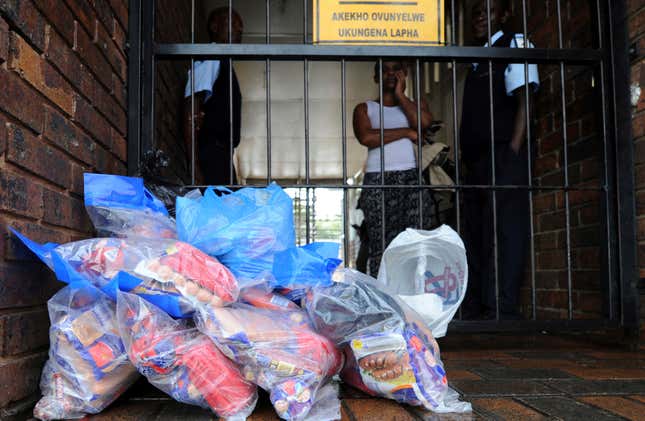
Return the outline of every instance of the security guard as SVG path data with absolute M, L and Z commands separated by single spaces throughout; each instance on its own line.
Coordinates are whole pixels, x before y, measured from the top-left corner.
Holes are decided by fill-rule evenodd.
M 528 185 L 528 154 L 526 143 L 526 100 L 524 64 L 492 63 L 493 118 L 494 124 L 494 163 L 491 144 L 489 67 L 488 62 L 473 64 L 465 82 L 460 137 L 463 162 L 466 174 L 464 182 L 468 185 L 492 185 L 492 170 L 494 166 L 496 185 Z M 495 234 L 497 239 L 500 313 L 502 319 L 519 319 L 518 304 L 519 292 L 523 277 L 529 242 L 529 196 L 526 190 L 496 190 L 497 234 L 494 230 L 492 190 L 482 189 L 466 189 L 463 196 L 465 225 L 464 236 L 469 262 L 469 287 L 463 307 L 463 318 L 494 318 L 496 309 L 494 250 Z M 493 47 L 512 48 L 533 47 L 522 35 L 502 29 L 511 14 L 507 0 L 490 0 L 491 43 Z M 487 0 L 477 0 L 472 9 L 472 29 L 475 42 L 488 48 Z M 539 82 L 537 66 L 531 63 L 528 67 L 529 91 L 537 89 Z

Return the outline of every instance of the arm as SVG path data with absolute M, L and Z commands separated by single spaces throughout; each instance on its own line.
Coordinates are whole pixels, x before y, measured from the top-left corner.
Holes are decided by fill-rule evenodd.
M 367 106 L 364 102 L 355 107 L 353 118 L 353 126 L 355 136 L 361 144 L 369 148 L 375 148 L 380 147 L 381 143 L 380 136 L 380 129 L 372 129 L 370 120 L 367 114 Z M 387 144 L 402 138 L 409 138 L 415 143 L 417 139 L 417 131 L 409 128 L 400 128 L 396 129 L 384 129 L 383 143 Z
M 405 75 L 402 71 L 397 74 L 397 83 L 395 93 L 398 102 L 407 118 L 411 128 L 416 131 L 418 126 L 417 111 L 417 103 L 408 98 L 405 94 Z M 425 100 L 421 99 L 421 128 L 423 132 L 430 127 L 433 118 L 431 113 Z
M 526 116 L 527 112 L 526 105 L 526 91 L 523 87 L 516 90 L 514 96 L 517 103 L 517 112 L 515 117 L 513 133 L 511 143 L 511 147 L 516 154 L 519 152 L 525 141 L 526 127 Z

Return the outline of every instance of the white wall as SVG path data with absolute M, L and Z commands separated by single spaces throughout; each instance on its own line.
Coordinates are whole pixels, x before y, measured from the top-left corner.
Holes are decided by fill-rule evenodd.
M 272 179 L 305 179 L 305 156 L 304 67 L 302 62 L 271 62 L 271 133 Z M 312 179 L 342 179 L 342 157 L 341 70 L 340 63 L 322 62 L 309 62 L 309 109 L 310 175 Z M 238 170 L 242 179 L 265 178 L 267 174 L 266 83 L 265 62 L 247 62 L 237 61 L 235 66 L 243 94 L 242 137 L 238 153 Z M 346 103 L 348 174 L 353 174 L 362 169 L 367 152 L 353 136 L 351 116 L 355 105 L 367 99 L 377 98 L 377 88 L 373 80 L 373 62 L 353 62 L 346 65 L 347 98 Z M 272 43 L 302 43 L 302 0 L 272 0 L 270 9 Z M 256 0 L 235 0 L 232 5 L 242 16 L 244 23 L 244 42 L 265 43 L 265 2 Z M 229 4 L 226 0 L 207 0 L 205 10 L 211 11 L 213 7 Z

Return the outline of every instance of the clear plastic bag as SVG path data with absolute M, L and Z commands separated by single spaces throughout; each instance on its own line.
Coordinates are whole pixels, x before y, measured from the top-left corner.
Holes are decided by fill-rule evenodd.
M 177 238 L 175 221 L 169 215 L 165 205 L 146 188 L 141 178 L 137 178 L 114 175 L 84 173 L 84 199 L 87 212 L 99 236 L 110 237 L 139 237 L 156 239 L 161 238 Z
M 180 402 L 211 409 L 218 416 L 230 419 L 243 419 L 252 413 L 257 401 L 257 391 L 255 385 L 245 380 L 234 363 L 221 353 L 210 339 L 184 320 L 180 321 L 174 320 L 159 308 L 135 295 L 119 292 L 117 302 L 117 315 L 121 335 L 131 361 L 140 373 L 146 377 L 150 383 Z
M 199 329 L 211 338 L 225 354 L 239 365 L 245 377 L 269 392 L 271 401 L 277 413 L 281 418 L 289 420 L 309 420 L 308 413 L 317 401 L 317 392 L 341 367 L 341 354 L 331 341 L 313 331 L 309 325 L 307 315 L 300 309 L 290 310 L 286 309 L 276 310 L 257 308 L 244 304 L 233 304 L 232 306 L 217 308 L 200 308 L 195 317 Z M 339 404 L 326 400 L 324 406 Z
M 317 331 L 329 338 L 345 350 L 346 362 L 340 377 L 346 382 L 373 395 L 382 396 L 412 405 L 423 406 L 433 411 L 458 412 L 471 411 L 470 404 L 463 402 L 454 403 L 448 408 L 445 398 L 450 395 L 446 375 L 440 357 L 439 348 L 430 331 L 418 315 L 401 301 L 376 288 L 373 281 L 364 282 L 368 276 L 351 270 L 346 270 L 342 273 L 344 280 L 330 287 L 314 288 L 308 293 L 304 301 L 305 307 Z
M 88 414 L 96 414 L 104 409 L 136 381 L 139 375 L 128 359 L 126 351 L 118 331 L 115 303 L 99 290 L 90 285 L 74 284 L 62 289 L 49 300 L 48 307 L 51 325 L 49 333 L 50 339 L 49 358 L 43 370 L 40 385 L 43 396 L 35 406 L 34 416 L 42 420 L 76 418 L 81 418 Z
M 275 253 L 295 246 L 295 232 L 294 228 L 292 200 L 277 184 L 274 183 L 265 188 L 244 188 L 234 192 L 221 187 L 207 189 L 202 197 L 178 197 L 176 206 L 178 235 L 181 240 L 191 244 L 210 255 L 215 256 L 230 269 L 242 283 L 272 271 Z M 215 189 L 228 194 L 217 196 Z
M 44 262 L 55 272 L 58 279 L 66 283 L 79 282 L 88 282 L 100 289 L 115 300 L 118 289 L 143 296 L 175 317 L 191 317 L 196 305 L 225 305 L 236 301 L 240 292 L 237 282 L 231 272 L 214 258 L 209 256 L 192 246 L 175 240 L 165 239 L 156 240 L 141 238 L 98 238 L 58 245 L 40 245 L 17 233 L 15 234 Z
M 395 294 L 421 315 L 424 321 L 436 338 L 445 336 L 449 324 L 464 298 L 467 286 L 467 260 L 464 245 L 458 234 L 448 226 L 444 225 L 434 231 L 427 231 L 408 229 L 401 233 L 392 241 L 383 254 L 378 275 L 378 286 L 391 294 Z

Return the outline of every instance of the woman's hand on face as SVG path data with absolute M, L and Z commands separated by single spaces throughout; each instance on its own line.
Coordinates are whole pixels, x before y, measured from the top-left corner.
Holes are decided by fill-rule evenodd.
M 395 93 L 397 97 L 398 98 L 402 98 L 400 97 L 405 96 L 406 82 L 406 76 L 404 72 L 400 70 L 400 71 L 396 72 L 396 77 L 397 81 L 395 89 Z

